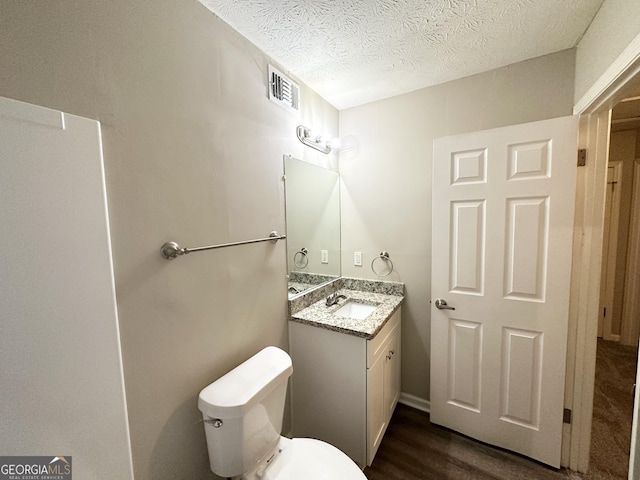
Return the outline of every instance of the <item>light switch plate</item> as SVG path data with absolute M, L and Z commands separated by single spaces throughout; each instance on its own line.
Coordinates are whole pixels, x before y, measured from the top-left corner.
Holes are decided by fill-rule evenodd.
M 328 254 L 328 250 L 321 250 L 321 263 L 323 264 L 327 264 L 329 263 Z
M 354 251 L 354 266 L 362 266 L 362 252 L 360 252 L 356 251 L 355 253 Z

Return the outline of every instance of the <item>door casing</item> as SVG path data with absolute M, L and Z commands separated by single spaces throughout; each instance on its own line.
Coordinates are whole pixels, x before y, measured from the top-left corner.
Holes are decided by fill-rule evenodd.
M 595 371 L 597 329 L 599 310 L 599 294 L 602 253 L 602 241 L 605 201 L 606 170 L 608 155 L 611 108 L 623 98 L 630 87 L 640 81 L 640 34 L 624 50 L 587 92 L 575 104 L 573 114 L 580 114 L 579 147 L 587 150 L 587 165 L 578 169 L 575 218 L 574 239 L 567 364 L 565 388 L 565 408 L 572 410 L 571 423 L 564 425 L 562 456 L 562 465 L 580 472 L 586 472 L 589 464 Z

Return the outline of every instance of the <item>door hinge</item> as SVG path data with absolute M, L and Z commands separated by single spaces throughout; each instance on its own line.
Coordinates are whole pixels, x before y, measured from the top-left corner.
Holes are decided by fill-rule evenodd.
M 603 310 L 603 318 L 606 317 L 606 307 L 604 307 Z
M 570 424 L 571 424 L 572 418 L 572 410 L 565 408 L 563 411 L 563 423 Z
M 577 166 L 585 166 L 586 164 L 587 150 L 585 149 L 578 149 Z

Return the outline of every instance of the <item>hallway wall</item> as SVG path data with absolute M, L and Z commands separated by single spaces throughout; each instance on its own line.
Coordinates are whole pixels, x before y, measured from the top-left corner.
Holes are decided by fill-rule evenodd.
M 622 328 L 621 324 L 622 320 L 625 284 L 631 208 L 634 161 L 636 157 L 636 130 L 631 130 L 616 132 L 612 132 L 610 137 L 609 162 L 622 161 L 622 175 L 620 184 L 614 187 L 620 189 L 620 197 L 618 229 L 616 249 L 614 288 L 612 311 L 607 311 L 607 316 L 611 315 L 612 334 L 620 335 Z

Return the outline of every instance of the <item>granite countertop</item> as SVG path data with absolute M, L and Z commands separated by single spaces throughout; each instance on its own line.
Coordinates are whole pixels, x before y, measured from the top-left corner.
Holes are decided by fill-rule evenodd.
M 341 298 L 337 305 L 326 307 L 325 298 L 292 315 L 290 320 L 315 326 L 368 339 L 373 338 L 402 303 L 404 297 L 402 296 L 346 289 L 340 289 L 336 294 L 347 296 L 346 300 Z M 364 319 L 355 319 L 336 315 L 333 313 L 349 301 L 353 301 L 368 304 L 373 304 L 377 306 L 376 310 Z

